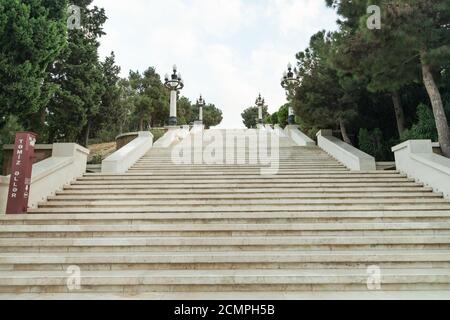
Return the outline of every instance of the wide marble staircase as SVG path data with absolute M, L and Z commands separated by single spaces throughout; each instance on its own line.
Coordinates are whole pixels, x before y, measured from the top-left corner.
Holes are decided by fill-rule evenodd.
M 295 147 L 288 138 L 280 138 L 279 172 L 274 175 L 261 175 L 259 164 L 174 164 L 172 149 L 153 149 L 133 166 L 126 175 L 88 174 L 41 204 L 26 216 L 0 217 L 0 292 L 7 295 L 43 293 L 80 294 L 130 296 L 156 292 L 234 292 L 233 298 L 239 298 L 239 292 L 301 292 L 310 294 L 313 299 L 316 292 L 359 292 L 367 294 L 379 290 L 383 292 L 450 292 L 450 201 L 420 184 L 395 171 L 351 172 L 317 147 Z M 75 289 L 69 285 L 74 268 L 80 271 L 81 285 Z

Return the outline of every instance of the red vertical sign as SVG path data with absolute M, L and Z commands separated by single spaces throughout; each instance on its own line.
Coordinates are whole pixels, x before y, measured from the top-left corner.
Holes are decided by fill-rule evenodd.
M 28 203 L 30 188 L 34 151 L 34 148 L 36 140 L 36 134 L 29 132 L 19 132 L 16 134 L 14 151 L 12 161 L 12 171 L 10 181 L 7 207 L 6 214 L 19 214 L 26 213 L 28 208 Z

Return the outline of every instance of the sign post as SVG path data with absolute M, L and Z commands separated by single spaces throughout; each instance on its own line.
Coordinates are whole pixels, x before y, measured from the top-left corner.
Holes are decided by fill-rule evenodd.
M 22 214 L 27 212 L 28 208 L 28 203 L 30 188 L 32 169 L 34 154 L 34 148 L 36 140 L 36 134 L 29 132 L 17 132 L 15 140 L 15 144 L 12 162 L 12 171 L 10 181 L 6 214 Z

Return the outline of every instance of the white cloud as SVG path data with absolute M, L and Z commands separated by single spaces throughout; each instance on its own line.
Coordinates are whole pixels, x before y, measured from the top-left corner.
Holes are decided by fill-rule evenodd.
M 94 4 L 104 8 L 109 19 L 105 26 L 106 36 L 102 38 L 101 55 L 104 56 L 115 50 L 118 64 L 122 67 L 122 74 L 126 76 L 129 70 L 143 70 L 153 65 L 162 76 L 169 71 L 174 63 L 178 65 L 187 85 L 182 93 L 194 101 L 201 92 L 209 102 L 214 103 L 224 111 L 223 128 L 242 127 L 241 113 L 244 108 L 253 104 L 257 94 L 261 91 L 273 112 L 285 102 L 285 94 L 278 82 L 288 61 L 294 62 L 295 53 L 307 47 L 310 36 L 321 29 L 333 28 L 336 18 L 331 10 L 325 8 L 324 1 L 320 0 L 181 0 L 130 0 L 126 2 L 106 0 L 94 0 Z

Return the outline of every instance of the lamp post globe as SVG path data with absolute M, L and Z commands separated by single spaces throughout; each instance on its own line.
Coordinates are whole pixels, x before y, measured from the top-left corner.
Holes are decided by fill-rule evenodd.
M 177 70 L 177 66 L 175 64 L 173 67 L 173 72 L 170 76 L 166 73 L 165 78 L 164 86 L 170 90 L 170 109 L 169 126 L 177 126 L 177 104 L 178 92 L 184 88 L 184 82 L 181 75 Z
M 300 81 L 299 77 L 295 75 L 296 71 L 295 68 L 293 71 L 292 65 L 289 63 L 287 67 L 289 69 L 283 73 L 283 76 L 281 80 L 281 85 L 286 91 L 290 91 L 295 89 L 296 88 L 300 85 Z M 294 110 L 292 106 L 290 106 L 289 109 L 288 124 L 290 125 L 294 125 L 295 123 L 295 115 Z
M 202 122 L 203 122 L 203 109 L 206 105 L 206 103 L 201 94 L 198 100 L 197 98 L 197 105 L 199 109 L 199 121 Z

